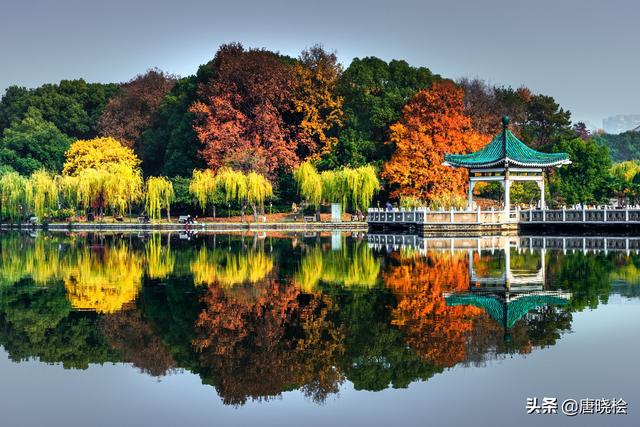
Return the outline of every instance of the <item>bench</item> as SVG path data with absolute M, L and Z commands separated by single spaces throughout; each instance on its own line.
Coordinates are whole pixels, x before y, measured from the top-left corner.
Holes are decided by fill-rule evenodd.
M 304 216 L 304 222 L 315 222 L 316 218 L 315 216 Z
M 185 224 L 187 222 L 188 218 L 188 216 L 186 215 L 182 215 L 178 217 L 178 223 L 181 224 Z
M 123 217 L 121 216 L 117 216 L 113 218 L 116 220 L 114 221 L 119 222 L 123 222 Z
M 149 221 L 149 217 L 147 216 L 138 216 L 137 219 L 138 223 L 148 223 Z

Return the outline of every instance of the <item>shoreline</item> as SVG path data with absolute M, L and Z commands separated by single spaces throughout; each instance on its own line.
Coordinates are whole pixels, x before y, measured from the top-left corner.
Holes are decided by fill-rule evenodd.
M 19 230 L 27 231 L 31 230 L 64 231 L 190 231 L 197 232 L 242 231 L 350 231 L 359 232 L 368 230 L 368 224 L 364 222 L 357 222 L 309 222 L 305 223 L 287 222 L 272 223 L 264 222 L 240 222 L 234 223 L 230 222 L 189 224 L 167 223 L 61 223 L 51 223 L 44 226 L 40 224 L 36 225 L 22 224 L 0 224 L 0 230 L 4 231 Z

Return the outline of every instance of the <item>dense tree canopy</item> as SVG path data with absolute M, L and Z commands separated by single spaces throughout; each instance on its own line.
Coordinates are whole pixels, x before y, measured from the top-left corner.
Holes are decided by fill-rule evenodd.
M 388 139 L 388 127 L 400 118 L 404 104 L 420 90 L 428 87 L 441 78 L 424 67 L 412 67 L 406 61 L 394 60 L 388 63 L 376 57 L 361 58 L 355 58 L 341 76 L 337 88 L 338 94 L 344 98 L 344 127 L 341 131 L 336 149 L 327 157 L 328 166 L 333 167 L 341 165 L 357 166 L 373 162 L 382 162 L 389 159 L 394 147 L 384 144 Z
M 51 122 L 61 131 L 72 138 L 91 138 L 97 136 L 97 121 L 110 98 L 114 96 L 118 89 L 118 84 L 112 84 L 86 83 L 83 79 L 77 80 L 64 80 L 57 84 L 46 84 L 34 89 L 28 89 L 16 86 L 9 87 L 0 101 L 0 131 L 10 126 L 13 122 L 22 120 L 31 106 L 40 111 L 44 120 Z
M 443 165 L 445 153 L 467 153 L 479 149 L 487 140 L 471 128 L 471 119 L 464 114 L 464 91 L 449 80 L 433 84 L 431 88 L 420 92 L 408 102 L 404 109 L 401 119 L 391 127 L 390 144 L 394 145 L 396 149 L 390 161 L 385 164 L 382 176 L 390 183 L 393 196 L 413 196 L 424 200 L 450 193 L 459 193 L 464 191 L 467 176 L 465 170 L 455 169 Z
M 606 198 L 608 177 L 611 161 L 606 147 L 597 144 L 593 139 L 585 140 L 577 138 L 562 141 L 556 146 L 557 151 L 568 153 L 573 164 L 559 168 L 551 182 L 552 192 L 560 201 L 569 204 L 583 203 L 590 204 L 602 201 Z
M 99 131 L 101 135 L 114 138 L 129 147 L 139 154 L 143 153 L 142 134 L 152 123 L 159 107 L 165 96 L 172 88 L 175 82 L 175 77 L 168 75 L 157 69 L 151 69 L 143 75 L 139 75 L 127 83 L 123 84 L 116 95 L 106 105 L 98 122 Z
M 221 46 L 214 60 L 215 77 L 212 81 L 200 84 L 198 90 L 198 100 L 190 109 L 197 117 L 194 128 L 203 146 L 202 153 L 209 167 L 215 171 L 223 166 L 230 166 L 244 171 L 251 170 L 273 175 L 278 169 L 291 169 L 298 163 L 296 129 L 288 119 L 295 111 L 292 99 L 293 76 L 289 67 L 277 54 L 264 50 L 246 50 L 239 44 Z
M 40 111 L 34 107 L 29 107 L 23 119 L 12 122 L 10 126 L 4 129 L 0 144 L 0 163 L 10 166 L 21 174 L 28 175 L 42 168 L 55 172 L 60 172 L 64 161 L 64 154 L 73 140 L 63 133 L 51 122 L 44 120 Z
M 596 134 L 592 137 L 601 145 L 606 146 L 609 150 L 613 161 L 617 162 L 635 159 L 640 159 L 640 132 L 629 131 L 617 135 L 611 134 Z

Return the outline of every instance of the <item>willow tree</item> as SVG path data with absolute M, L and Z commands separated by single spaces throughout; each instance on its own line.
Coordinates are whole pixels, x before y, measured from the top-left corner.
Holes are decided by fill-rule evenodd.
M 33 173 L 28 180 L 27 185 L 30 191 L 35 215 L 41 218 L 47 217 L 54 210 L 58 208 L 59 196 L 58 187 L 52 174 L 44 170 L 40 170 Z
M 225 202 L 229 203 L 229 202 L 234 201 L 239 203 L 241 207 L 241 212 L 242 220 L 244 220 L 244 212 L 247 206 L 247 180 L 245 175 L 241 172 L 226 167 L 219 170 L 215 177 L 215 185 L 216 191 L 220 193 L 223 197 Z
M 59 175 L 55 177 L 55 181 L 58 188 L 60 206 L 63 207 L 73 208 L 75 217 L 75 210 L 79 204 L 77 194 L 78 181 L 78 177 L 74 176 L 66 175 Z
M 251 172 L 246 175 L 246 200 L 249 205 L 251 205 L 254 213 L 254 218 L 257 220 L 258 213 L 264 213 L 264 200 L 273 196 L 273 189 L 271 184 L 267 178 L 254 172 Z
M 370 205 L 374 195 L 381 187 L 374 168 L 370 165 L 360 167 L 355 169 L 347 168 L 318 172 L 312 164 L 306 162 L 293 172 L 301 194 L 310 205 L 318 207 L 322 203 L 341 203 L 343 207 L 351 206 L 355 210 L 366 210 Z
M 203 212 L 206 212 L 207 206 L 211 204 L 212 206 L 217 200 L 217 194 L 216 181 L 212 171 L 208 169 L 204 170 L 199 170 L 195 169 L 193 172 L 189 185 L 189 191 L 195 198 L 199 206 Z
M 91 140 L 80 140 L 73 143 L 65 155 L 66 161 L 63 170 L 63 175 L 77 177 L 76 196 L 77 203 L 86 209 L 98 207 L 102 216 L 104 207 L 110 207 L 114 213 L 123 215 L 127 210 L 131 210 L 132 205 L 142 198 L 143 184 L 140 168 L 140 161 L 131 149 L 123 146 L 117 141 L 112 138 L 98 138 Z
M 321 177 L 314 166 L 309 162 L 304 162 L 295 170 L 293 175 L 298 187 L 301 196 L 305 199 L 307 204 L 318 209 L 322 202 L 323 186 Z
M 155 220 L 161 218 L 161 209 L 166 209 L 167 213 L 167 220 L 170 221 L 170 206 L 174 199 L 175 195 L 172 183 L 166 177 L 149 177 L 146 184 L 146 191 L 145 204 L 146 210 L 150 218 Z
M 144 184 L 140 170 L 136 168 L 132 168 L 128 165 L 124 163 L 115 163 L 107 166 L 105 178 L 104 193 L 105 202 L 108 202 L 113 212 L 123 216 L 128 210 L 129 216 L 131 213 L 131 209 L 134 204 L 142 199 L 144 194 Z
M 380 188 L 380 184 L 374 167 L 370 165 L 366 165 L 352 170 L 347 176 L 347 185 L 350 191 L 350 198 L 353 207 L 364 212 L 369 208 L 376 192 L 378 192 Z
M 0 178 L 0 213 L 2 217 L 7 217 L 11 223 L 18 221 L 23 215 L 27 205 L 31 203 L 31 191 L 26 178 L 14 171 L 10 171 L 3 174 Z

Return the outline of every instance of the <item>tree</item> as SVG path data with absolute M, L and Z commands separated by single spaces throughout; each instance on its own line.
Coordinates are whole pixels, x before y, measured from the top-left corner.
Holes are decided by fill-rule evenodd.
M 203 212 L 205 212 L 208 205 L 213 204 L 219 201 L 217 194 L 217 189 L 215 177 L 212 171 L 208 169 L 204 170 L 199 170 L 195 169 L 193 172 L 189 185 L 189 191 L 195 199 Z
M 430 89 L 421 91 L 405 106 L 402 118 L 391 127 L 390 144 L 397 147 L 391 159 L 384 166 L 382 176 L 391 186 L 392 197 L 409 196 L 426 199 L 449 193 L 462 193 L 467 183 L 467 176 L 465 170 L 451 168 L 443 165 L 444 153 L 467 153 L 479 149 L 484 142 L 482 136 L 471 129 L 471 120 L 463 114 L 464 104 L 464 91 L 449 80 L 433 84 Z
M 245 50 L 240 44 L 222 45 L 214 60 L 215 78 L 208 82 L 199 84 L 198 99 L 189 110 L 196 115 L 194 128 L 203 148 L 201 152 L 208 165 L 214 172 L 225 165 L 244 171 L 252 170 L 265 175 L 274 175 L 278 169 L 290 170 L 300 161 L 297 153 L 296 128 L 287 119 L 295 111 L 292 101 L 293 74 L 290 67 L 276 54 L 263 50 Z
M 3 136 L 0 140 L 0 162 L 10 166 L 23 175 L 28 175 L 43 168 L 58 173 L 62 168 L 65 152 L 70 146 L 72 139 L 64 134 L 52 123 L 44 120 L 40 111 L 33 107 L 29 107 L 23 119 L 12 123 L 10 127 L 4 129 Z
M 83 79 L 77 80 L 63 80 L 58 84 L 46 84 L 37 88 L 31 89 L 15 86 L 8 87 L 0 103 L 0 131 L 10 126 L 13 122 L 22 121 L 31 106 L 40 111 L 44 120 L 52 123 L 62 132 L 72 138 L 86 139 L 95 137 L 97 133 L 97 122 L 105 105 L 118 89 L 118 84 L 86 83 Z
M 571 129 L 570 111 L 562 109 L 552 96 L 541 95 L 533 95 L 527 104 L 527 118 L 522 131 L 523 141 L 538 147 L 545 147 L 557 140 L 574 136 L 575 134 Z
M 69 149 L 65 154 L 65 161 L 63 169 L 63 173 L 67 175 L 75 175 L 84 169 L 90 168 L 97 169 L 103 169 L 111 165 L 121 163 L 133 169 L 137 169 L 140 165 L 140 161 L 131 148 L 123 146 L 120 142 L 110 137 L 101 137 L 88 140 L 79 140 L 73 143 Z
M 271 184 L 267 178 L 254 172 L 250 172 L 246 175 L 241 172 L 228 168 L 224 168 L 219 170 L 215 178 L 215 186 L 217 190 L 224 198 L 225 202 L 235 201 L 240 203 L 243 217 L 244 215 L 244 209 L 250 204 L 254 213 L 254 218 L 257 219 L 258 213 L 264 212 L 264 201 L 273 196 L 273 189 Z
M 34 208 L 35 215 L 41 218 L 47 217 L 54 210 L 58 208 L 58 187 L 52 174 L 44 170 L 40 170 L 33 173 L 29 179 L 28 184 L 30 188 L 31 196 Z
M 572 204 L 580 203 L 585 204 L 601 202 L 606 198 L 607 186 L 611 161 L 607 148 L 597 144 L 593 139 L 585 140 L 577 138 L 563 140 L 554 148 L 559 152 L 566 152 L 573 163 L 560 168 L 551 180 L 551 195 L 561 203 Z
M 141 199 L 143 187 L 141 172 L 139 168 L 140 161 L 131 148 L 122 146 L 116 139 L 107 137 L 88 140 L 79 140 L 73 143 L 65 155 L 66 159 L 63 169 L 63 175 L 74 176 L 78 178 L 76 190 L 77 194 L 77 199 L 85 209 L 89 207 L 99 208 L 101 217 L 104 207 L 111 207 L 113 211 L 123 215 L 128 208 L 130 210 L 133 203 Z
M 640 132 L 629 131 L 618 135 L 601 133 L 599 134 L 594 134 L 593 139 L 599 144 L 607 147 L 614 162 L 618 162 L 636 159 L 640 159 Z
M 584 122 L 579 122 L 575 124 L 574 124 L 572 128 L 578 137 L 579 137 L 584 140 L 588 140 L 591 136 L 591 133 Z
M 354 169 L 345 167 L 338 170 L 323 171 L 320 175 L 311 163 L 306 162 L 294 171 L 294 176 L 301 194 L 311 206 L 319 207 L 322 202 L 329 203 L 342 203 L 345 208 L 350 205 L 353 210 L 365 211 L 370 205 L 374 195 L 381 188 L 375 169 L 370 165 L 360 167 Z
M 339 140 L 335 149 L 325 157 L 326 168 L 334 168 L 344 165 L 357 166 L 375 162 L 382 163 L 390 157 L 394 147 L 384 144 L 388 139 L 389 126 L 400 118 L 404 104 L 420 90 L 427 88 L 434 82 L 440 80 L 440 76 L 423 67 L 412 67 L 406 61 L 393 60 L 388 63 L 375 57 L 355 58 L 341 76 L 337 85 L 337 94 L 344 99 L 344 126 L 339 135 Z
M 310 206 L 319 208 L 323 200 L 323 183 L 320 175 L 312 163 L 307 161 L 303 163 L 297 168 L 294 171 L 294 178 L 298 186 L 300 194 Z
M 143 74 L 136 77 L 121 86 L 118 93 L 106 105 L 98 122 L 99 131 L 101 135 L 115 138 L 124 145 L 131 148 L 140 155 L 144 152 L 142 136 L 144 130 L 150 127 L 165 96 L 172 88 L 176 81 L 176 78 L 157 69 L 152 69 Z
M 171 181 L 164 177 L 148 177 L 146 185 L 145 202 L 146 210 L 149 215 L 149 217 L 155 220 L 160 218 L 162 209 L 167 209 L 167 220 L 170 221 L 170 206 L 175 196 L 172 183 Z
M 20 219 L 24 214 L 26 207 L 30 202 L 32 197 L 31 188 L 28 184 L 27 179 L 14 171 L 9 171 L 0 175 L 0 213 L 3 218 L 8 218 L 12 223 Z
M 304 140 L 305 144 L 299 144 L 300 148 L 298 154 L 301 159 L 308 159 L 317 160 L 322 155 L 327 155 L 337 142 L 337 130 L 342 124 L 343 114 L 342 110 L 343 98 L 336 93 L 336 86 L 342 72 L 342 68 L 338 61 L 335 53 L 328 53 L 319 44 L 303 51 L 294 67 L 294 72 L 297 88 L 296 94 L 294 98 L 294 109 L 302 116 L 299 127 L 299 140 Z
M 157 110 L 156 118 L 151 127 L 143 133 L 143 169 L 147 175 L 163 175 L 172 177 L 177 176 L 189 177 L 194 169 L 204 169 L 206 164 L 199 152 L 201 144 L 193 128 L 193 123 L 196 116 L 189 110 L 196 98 L 196 91 L 198 84 L 206 82 L 210 77 L 212 67 L 209 63 L 200 67 L 196 75 L 180 79 L 176 82 L 171 91 L 167 94 Z

